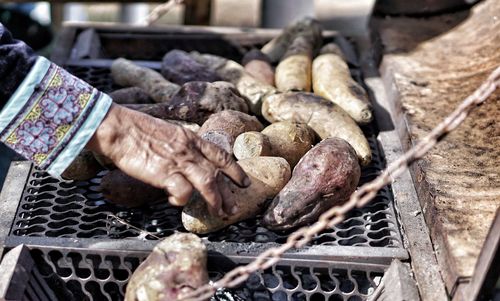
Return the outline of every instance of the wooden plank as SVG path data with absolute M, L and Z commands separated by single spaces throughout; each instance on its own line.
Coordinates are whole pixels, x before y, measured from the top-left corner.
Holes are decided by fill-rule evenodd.
M 399 215 L 399 220 L 403 229 L 405 240 L 405 247 L 410 253 L 412 269 L 422 301 L 444 301 L 448 300 L 446 291 L 439 271 L 439 267 L 435 256 L 430 238 L 429 230 L 421 213 L 422 212 L 409 170 L 405 172 L 395 179 L 391 185 Z M 374 106 L 375 116 L 378 126 L 381 130 L 378 137 L 384 153 L 386 161 L 389 163 L 395 161 L 402 155 L 403 151 L 394 123 L 393 113 L 382 81 L 379 77 L 371 75 L 365 80 L 366 84 L 374 95 L 377 102 Z M 365 70 L 365 74 L 376 74 L 369 70 Z M 372 68 L 373 64 L 367 64 L 368 68 Z
M 494 299 L 493 292 L 500 273 L 500 207 L 497 211 L 495 219 L 489 231 L 475 268 L 474 274 L 467 288 L 467 293 L 465 297 L 460 299 L 460 301 L 471 300 L 478 301 L 488 299 Z
M 381 70 L 387 86 L 394 88 L 394 108 L 399 111 L 400 136 L 407 148 L 424 136 L 460 102 L 481 84 L 487 75 L 500 64 L 500 22 L 495 15 L 500 9 L 500 1 L 490 0 L 478 4 L 470 11 L 423 19 L 399 18 L 376 20 L 375 24 L 385 49 Z M 484 105 L 474 111 L 462 126 L 444 140 L 422 160 L 412 167 L 412 174 L 427 223 L 430 228 L 435 250 L 448 291 L 453 294 L 459 282 L 467 281 L 471 277 L 480 251 L 496 210 L 500 205 L 500 124 L 498 120 L 500 113 L 500 92 L 497 91 Z

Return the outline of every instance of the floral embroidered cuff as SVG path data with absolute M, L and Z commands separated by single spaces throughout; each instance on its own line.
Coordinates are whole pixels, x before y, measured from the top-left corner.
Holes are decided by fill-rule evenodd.
M 27 76 L 9 100 L 0 113 L 0 141 L 54 176 L 59 177 L 85 146 L 106 115 L 112 103 L 110 97 L 94 88 L 43 57 L 39 57 Z

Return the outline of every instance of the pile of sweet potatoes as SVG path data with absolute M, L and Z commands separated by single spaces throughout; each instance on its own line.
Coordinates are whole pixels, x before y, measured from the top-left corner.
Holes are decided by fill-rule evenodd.
M 314 222 L 327 208 L 344 202 L 357 187 L 360 176 L 360 166 L 368 164 L 371 159 L 371 150 L 360 126 L 372 121 L 371 107 L 365 91 L 352 77 L 341 50 L 333 43 L 323 45 L 321 26 L 314 19 L 304 19 L 285 28 L 282 33 L 260 49 L 254 49 L 242 54 L 242 61 L 238 62 L 211 54 L 173 50 L 165 54 L 159 71 L 122 58 L 116 59 L 111 66 L 111 75 L 115 83 L 123 88 L 110 94 L 117 103 L 197 132 L 200 137 L 217 145 L 232 155 L 253 181 L 249 188 L 242 189 L 225 178 L 228 184 L 222 197 L 231 198 L 240 210 L 226 218 L 211 215 L 200 194 L 195 193 L 182 212 L 182 223 L 188 231 L 201 234 L 216 231 L 242 220 L 262 216 L 262 224 L 270 229 L 283 230 Z M 120 206 L 135 207 L 168 200 L 164 192 L 131 178 L 119 170 L 106 158 L 85 150 L 63 175 L 64 178 L 81 181 L 90 179 L 103 169 L 109 170 L 101 180 L 101 191 L 106 199 Z
M 252 181 L 248 188 L 240 187 L 221 174 L 217 180 L 221 185 L 221 195 L 236 205 L 237 211 L 226 217 L 213 216 L 201 194 L 195 192 L 180 214 L 184 229 L 192 233 L 177 233 L 160 242 L 150 255 L 139 267 L 132 277 L 127 287 L 126 300 L 173 300 L 208 282 L 206 267 L 207 249 L 197 235 L 221 230 L 230 225 L 247 219 L 258 218 L 263 226 L 276 231 L 288 230 L 314 222 L 326 209 L 344 203 L 358 186 L 362 166 L 371 163 L 371 150 L 360 126 L 372 121 L 372 113 L 366 92 L 351 76 L 349 68 L 339 47 L 331 42 L 323 46 L 322 29 L 317 21 L 307 18 L 286 27 L 281 34 L 259 49 L 252 49 L 242 54 L 240 62 L 210 54 L 173 50 L 165 54 L 159 71 L 122 58 L 116 59 L 111 66 L 111 75 L 116 85 L 124 87 L 110 94 L 115 102 L 193 131 L 202 139 L 215 144 L 233 156 Z M 164 192 L 132 178 L 116 168 L 111 160 L 84 150 L 62 176 L 68 180 L 86 181 L 106 169 L 100 183 L 100 191 L 107 200 L 119 206 L 130 207 L 147 206 L 155 202 L 166 202 L 169 197 Z

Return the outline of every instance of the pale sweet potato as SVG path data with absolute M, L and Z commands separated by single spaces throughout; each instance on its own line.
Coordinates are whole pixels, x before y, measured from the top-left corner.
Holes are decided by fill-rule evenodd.
M 114 82 L 124 87 L 133 86 L 141 88 L 155 101 L 159 103 L 168 102 L 179 90 L 181 86 L 168 81 L 159 73 L 149 68 L 138 66 L 134 62 L 121 58 L 114 60 L 111 66 L 111 74 Z
M 260 132 L 253 131 L 249 131 L 241 134 L 236 138 L 234 144 L 233 149 L 233 153 L 236 158 L 240 160 L 262 156 L 273 156 L 272 147 L 269 140 L 267 136 L 266 136 Z
M 360 128 L 356 123 L 343 109 L 331 102 L 311 93 L 294 93 L 290 92 L 267 96 L 262 107 L 262 115 L 270 122 L 275 122 L 287 120 L 305 123 L 310 127 L 323 139 L 334 137 L 342 138 L 350 143 L 355 150 L 362 165 L 367 165 L 371 160 L 371 150 L 367 140 Z
M 359 182 L 361 170 L 354 150 L 345 140 L 337 138 L 328 138 L 311 149 L 299 162 L 293 171 L 292 178 L 274 199 L 270 206 L 266 211 L 263 218 L 263 224 L 271 230 L 285 230 L 314 222 L 324 211 L 331 207 L 345 202 L 356 188 Z
M 233 148 L 233 152 L 236 158 L 240 160 L 242 159 L 261 156 L 274 156 L 281 157 L 287 160 L 292 169 L 304 154 L 311 148 L 315 140 L 315 132 L 305 124 L 291 121 L 282 121 L 270 125 L 261 132 L 247 132 L 240 135 L 236 138 Z
M 312 68 L 313 84 L 313 89 L 315 93 L 329 100 L 338 105 L 343 109 L 359 124 L 366 124 L 372 121 L 372 117 L 371 106 L 366 91 L 352 78 L 347 64 L 339 53 L 340 49 L 334 44 L 328 44 L 323 47 L 320 55 L 314 59 Z
M 276 86 L 278 90 L 283 92 L 292 91 L 302 91 L 307 92 L 311 91 L 311 74 L 313 51 L 314 45 L 312 45 L 310 40 L 306 36 L 298 35 L 292 42 L 276 69 L 275 78 Z
M 125 301 L 155 301 L 178 300 L 188 293 L 203 285 L 207 284 L 209 280 L 207 268 L 207 248 L 199 237 L 193 234 L 187 233 L 175 233 L 158 243 L 150 254 L 133 273 L 128 283 L 125 296 Z
M 322 36 L 322 29 L 319 23 L 315 20 L 311 18 L 307 17 L 292 24 L 288 26 L 283 30 L 281 34 L 272 40 L 262 47 L 261 51 L 268 56 L 273 63 L 278 62 L 282 57 L 287 50 L 289 46 L 296 37 L 298 35 L 306 35 L 310 37 L 315 44 L 319 44 L 321 40 Z
M 273 156 L 282 157 L 287 160 L 291 167 L 294 168 L 295 166 L 305 153 L 311 149 L 315 141 L 315 133 L 310 127 L 303 123 L 299 123 L 291 121 L 283 121 L 281 122 L 277 122 L 266 127 L 261 133 L 267 137 L 270 143 Z
M 222 191 L 222 195 L 225 200 L 232 200 L 239 208 L 238 212 L 230 215 L 226 218 L 211 215 L 208 210 L 206 202 L 199 194 L 195 194 L 184 208 L 182 214 L 182 221 L 185 228 L 191 232 L 201 234 L 213 232 L 223 228 L 229 225 L 255 216 L 264 209 L 263 206 L 266 200 L 272 198 L 283 188 L 290 178 L 291 171 L 288 163 L 283 158 L 273 157 L 257 157 L 238 161 L 238 163 L 250 178 L 252 183 L 248 188 L 241 188 L 228 180 L 227 185 L 228 189 Z

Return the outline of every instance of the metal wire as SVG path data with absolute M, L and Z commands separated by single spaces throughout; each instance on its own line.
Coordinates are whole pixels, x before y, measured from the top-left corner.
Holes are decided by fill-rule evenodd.
M 342 205 L 333 207 L 321 215 L 318 221 L 310 226 L 300 228 L 289 236 L 285 244 L 267 250 L 262 253 L 253 261 L 244 266 L 240 266 L 227 273 L 224 277 L 217 281 L 203 286 L 183 296 L 179 300 L 200 301 L 205 300 L 212 296 L 217 289 L 234 287 L 244 282 L 252 273 L 269 268 L 278 262 L 283 254 L 290 249 L 304 246 L 313 239 L 313 237 L 326 228 L 331 227 L 344 220 L 346 213 L 356 207 L 362 207 L 372 200 L 376 195 L 377 191 L 389 184 L 415 161 L 421 158 L 441 140 L 448 134 L 459 126 L 468 115 L 472 109 L 481 104 L 500 86 L 500 67 L 497 67 L 476 91 L 469 96 L 447 117 L 416 145 L 405 153 L 397 160 L 393 162 L 376 178 L 353 193 L 348 201 Z

